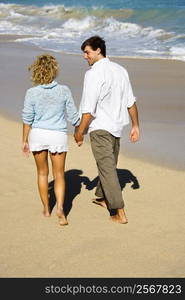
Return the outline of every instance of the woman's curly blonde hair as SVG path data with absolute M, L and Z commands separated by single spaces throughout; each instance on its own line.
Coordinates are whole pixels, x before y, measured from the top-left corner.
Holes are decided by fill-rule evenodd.
M 28 67 L 28 70 L 32 72 L 32 78 L 31 76 L 32 81 L 35 85 L 40 84 L 48 84 L 50 83 L 57 77 L 59 69 L 59 65 L 56 59 L 56 58 L 51 55 L 47 54 L 43 54 L 39 56 L 38 56 L 36 60 L 33 63 L 33 64 Z

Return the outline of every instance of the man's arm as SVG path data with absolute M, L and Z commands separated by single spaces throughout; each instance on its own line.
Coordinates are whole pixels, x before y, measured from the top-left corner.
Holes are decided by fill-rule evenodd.
M 76 127 L 74 135 L 75 140 L 79 147 L 80 146 L 81 146 L 83 142 L 84 136 L 84 134 L 88 127 L 91 120 L 92 120 L 93 116 L 89 113 L 85 113 L 83 114 L 82 115 L 82 116 L 80 124 L 78 127 Z
M 92 69 L 87 71 L 85 75 L 83 89 L 82 98 L 80 106 L 80 115 L 82 115 L 80 124 L 75 130 L 74 137 L 79 147 L 83 142 L 84 136 L 84 135 L 92 119 L 96 117 L 96 108 L 99 97 L 100 92 L 101 90 L 102 80 L 99 76 L 98 77 L 96 71 L 95 73 Z
M 128 107 L 128 111 L 131 119 L 132 125 L 131 131 L 130 134 L 130 140 L 133 142 L 135 142 L 139 140 L 140 133 L 139 126 L 138 112 L 137 107 L 135 102 L 129 109 Z

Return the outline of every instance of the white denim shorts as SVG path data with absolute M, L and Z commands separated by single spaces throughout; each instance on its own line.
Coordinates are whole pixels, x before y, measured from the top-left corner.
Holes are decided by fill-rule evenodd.
M 67 152 L 68 150 L 68 137 L 66 132 L 51 130 L 36 128 L 32 128 L 30 131 L 28 140 L 30 151 L 36 151 L 47 150 L 51 152 L 52 153 L 56 153 Z

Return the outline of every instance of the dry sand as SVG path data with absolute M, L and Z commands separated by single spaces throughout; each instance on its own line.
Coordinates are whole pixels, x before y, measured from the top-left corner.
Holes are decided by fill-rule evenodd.
M 119 175 L 125 201 L 129 223 L 125 225 L 115 224 L 110 221 L 107 210 L 92 204 L 91 200 L 94 196 L 95 185 L 86 185 L 87 180 L 93 181 L 97 175 L 96 165 L 88 141 L 88 136 L 82 147 L 78 148 L 70 136 L 70 148 L 67 156 L 66 171 L 69 226 L 63 227 L 58 225 L 54 207 L 51 218 L 44 218 L 41 213 L 42 208 L 37 189 L 36 178 L 36 170 L 32 156 L 27 159 L 21 153 L 22 124 L 19 120 L 25 91 L 30 86 L 29 77 L 26 69 L 36 56 L 44 51 L 37 48 L 2 41 L 0 45 L 1 66 L 0 71 L 1 81 L 1 111 L 18 120 L 12 120 L 0 116 L 0 138 L 1 142 L 0 171 L 1 198 L 0 205 L 1 244 L 0 259 L 0 277 L 143 277 L 185 277 L 185 271 L 185 232 L 184 220 L 185 196 L 184 173 L 184 102 L 184 63 L 154 60 L 120 60 L 128 69 L 139 103 L 140 117 L 143 135 L 141 141 L 136 145 L 124 146 L 118 162 Z M 55 54 L 62 66 L 60 78 L 64 83 L 69 85 L 77 102 L 80 98 L 84 73 L 87 68 L 86 63 L 77 56 Z M 176 169 L 166 167 L 172 159 Z M 159 155 L 154 165 L 153 156 L 157 151 Z M 172 149 L 166 155 L 169 159 L 165 160 L 165 149 Z M 136 188 L 132 188 L 133 181 Z M 124 142 L 128 139 L 126 134 Z
M 120 155 L 118 166 L 122 188 L 125 184 L 123 191 L 129 223 L 125 225 L 116 224 L 111 222 L 107 210 L 92 204 L 91 200 L 94 196 L 94 189 L 90 190 L 86 189 L 85 179 L 93 180 L 97 175 L 96 166 L 88 142 L 78 149 L 71 136 L 70 141 L 70 148 L 67 158 L 66 170 L 68 190 L 67 196 L 72 202 L 72 206 L 68 215 L 69 226 L 63 227 L 59 226 L 54 207 L 51 218 L 44 218 L 41 213 L 42 209 L 36 186 L 36 170 L 32 156 L 27 159 L 21 154 L 21 124 L 1 117 L 0 121 L 1 133 L 0 180 L 1 188 L 0 215 L 1 234 L 0 277 L 184 277 L 185 273 L 184 254 L 184 210 L 185 206 L 184 197 L 185 193 L 184 172 L 165 168 L 134 159 L 130 159 Z M 137 183 L 133 176 L 137 178 L 140 188 L 132 189 L 133 180 Z

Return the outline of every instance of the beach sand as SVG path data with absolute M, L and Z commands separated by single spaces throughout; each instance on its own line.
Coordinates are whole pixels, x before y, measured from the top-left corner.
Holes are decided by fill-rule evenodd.
M 185 190 L 183 172 L 165 168 L 134 159 L 126 158 L 120 154 L 118 166 L 129 223 L 125 225 L 111 223 L 108 211 L 91 203 L 91 200 L 94 196 L 94 189 L 86 189 L 85 179 L 92 181 L 97 177 L 96 165 L 88 142 L 78 149 L 71 136 L 69 143 L 69 152 L 67 156 L 66 172 L 67 178 L 67 197 L 72 205 L 68 216 L 69 226 L 63 227 L 59 226 L 54 207 L 51 218 L 42 217 L 42 208 L 37 189 L 36 178 L 36 170 L 32 156 L 27 159 L 21 154 L 21 134 L 22 128 L 21 124 L 14 121 L 7 120 L 2 117 L 0 119 L 1 133 L 0 182 L 1 186 L 0 217 L 1 232 L 0 277 L 184 277 L 185 273 L 184 256 L 184 212 L 185 204 L 184 200 Z M 134 182 L 136 189 L 131 187 Z
M 1 240 L 0 263 L 0 277 L 57 277 L 61 278 L 72 277 L 78 278 L 83 277 L 109 277 L 185 277 L 185 271 L 184 255 L 185 251 L 184 217 L 185 198 L 184 172 L 181 168 L 177 169 L 165 166 L 143 157 L 139 159 L 132 151 L 130 158 L 125 148 L 119 157 L 118 166 L 118 172 L 126 207 L 126 211 L 129 221 L 127 225 L 116 224 L 110 221 L 108 211 L 91 203 L 94 193 L 97 174 L 96 166 L 87 137 L 82 147 L 77 147 L 71 135 L 69 139 L 69 150 L 66 163 L 67 203 L 69 226 L 59 226 L 54 207 L 50 218 L 43 218 L 42 213 L 42 207 L 37 190 L 36 175 L 36 169 L 32 155 L 28 159 L 23 156 L 21 149 L 22 125 L 20 121 L 0 116 L 1 137 L 0 176 L 1 193 L 0 210 Z M 21 110 L 25 90 L 30 86 L 29 77 L 26 68 L 35 56 L 43 52 L 36 48 L 7 42 L 0 44 L 0 55 L 4 57 L 0 73 L 1 77 L 2 112 L 13 117 Z M 183 113 L 181 107 L 182 80 L 180 74 L 176 94 L 179 96 L 176 111 L 167 110 L 163 106 L 157 112 L 159 101 L 153 104 L 153 113 L 151 123 L 148 115 L 149 107 L 145 102 L 149 95 L 145 97 L 140 86 L 143 81 L 140 71 L 146 79 L 151 63 L 155 71 L 160 67 L 157 62 L 145 60 L 125 60 L 137 94 L 141 97 L 140 112 L 142 123 L 146 122 L 154 130 L 153 124 L 158 126 L 160 132 L 160 122 L 166 118 L 165 127 L 172 115 L 179 125 L 183 122 Z M 84 73 L 87 68 L 86 63 L 77 56 L 61 55 L 57 54 L 63 67 L 63 81 L 70 86 L 76 99 L 80 99 L 81 91 L 78 84 L 82 82 Z M 161 62 L 164 67 L 161 72 L 162 80 L 164 70 L 168 71 L 172 64 L 183 76 L 182 62 Z M 169 84 L 169 96 L 172 102 L 172 94 L 173 74 L 170 73 L 166 84 Z M 153 86 L 148 78 L 148 84 L 155 94 L 158 85 L 157 81 Z M 15 102 L 10 111 L 6 111 L 8 100 L 10 104 Z M 129 147 L 138 147 L 138 152 L 141 146 L 133 145 Z M 160 93 L 164 95 L 163 85 Z M 153 97 L 152 90 L 147 92 Z M 141 140 L 137 145 L 143 145 Z M 85 184 L 89 180 L 91 185 Z M 52 178 L 50 174 L 50 183 Z

